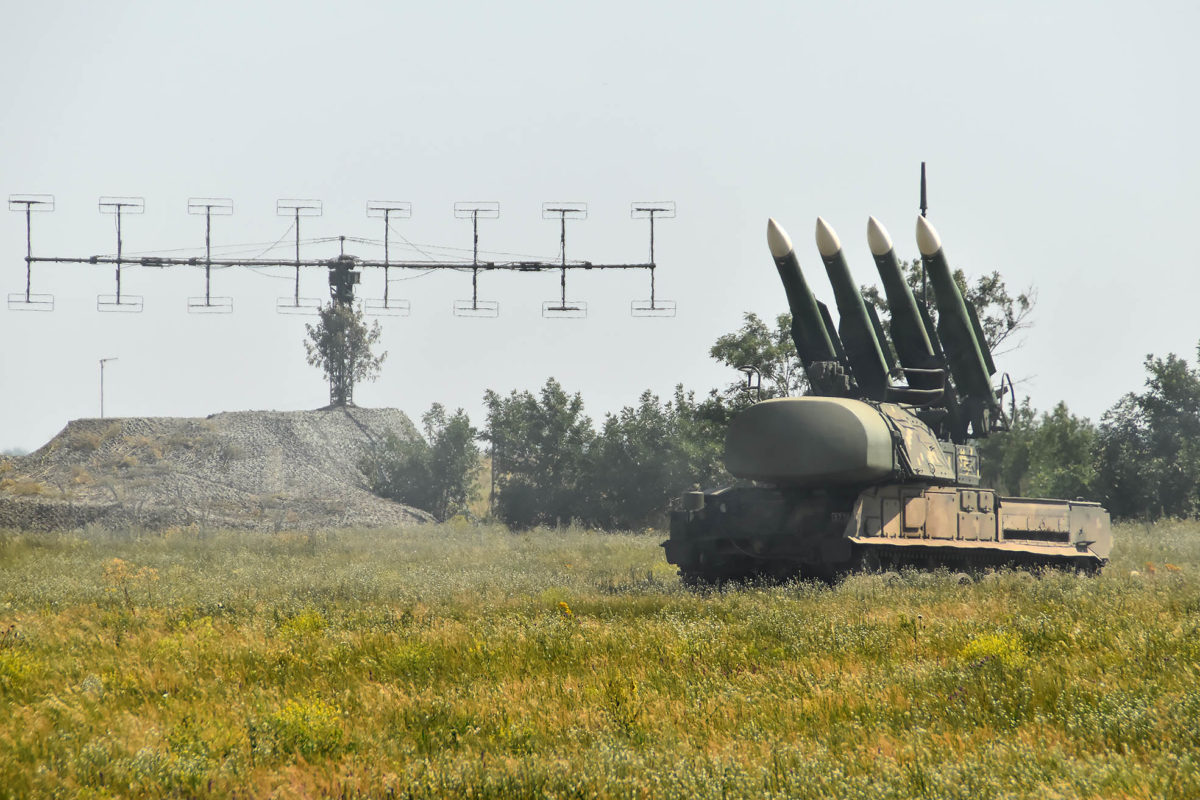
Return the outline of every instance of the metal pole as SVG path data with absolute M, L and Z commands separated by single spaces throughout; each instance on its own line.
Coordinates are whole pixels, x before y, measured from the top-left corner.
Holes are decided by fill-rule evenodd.
M 117 239 L 116 283 L 116 304 L 119 306 L 121 302 L 121 279 L 122 245 L 121 218 L 122 204 L 117 204 L 116 209 Z
M 561 227 L 560 238 L 561 260 L 561 305 L 565 310 L 566 304 L 566 296 L 565 292 L 566 276 L 566 256 L 565 233 L 565 217 L 566 211 L 560 211 L 560 221 Z
M 478 210 L 472 210 L 473 234 L 473 264 L 478 264 Z
M 388 309 L 388 303 L 389 283 L 388 279 L 389 259 L 389 239 L 388 235 L 390 231 L 390 209 L 384 208 L 385 229 L 384 250 L 384 266 L 383 266 L 385 282 L 383 297 L 383 304 L 385 309 Z
M 30 303 L 31 289 L 31 266 L 32 262 L 31 245 L 31 203 L 26 203 L 27 241 L 27 281 L 25 297 L 26 303 Z
M 655 235 L 654 226 L 655 219 L 654 214 L 656 209 L 650 209 L 649 212 L 650 236 L 650 263 L 655 264 Z
M 477 290 L 478 258 L 478 210 L 472 210 L 473 234 L 473 256 L 472 285 L 473 289 L 472 298 L 472 310 L 477 310 Z
M 295 306 L 299 307 L 299 291 L 300 269 L 301 264 L 300 257 L 300 211 L 298 207 L 295 210 L 296 248 L 295 282 L 294 295 Z
M 206 267 L 205 271 L 206 279 L 205 307 L 211 306 L 210 291 L 211 253 L 211 205 L 205 205 L 206 227 Z
M 104 370 L 106 362 L 118 360 L 115 356 L 108 358 L 103 358 L 99 359 L 100 369 L 100 417 L 102 420 L 105 416 L 104 407 Z
M 654 208 L 649 211 L 650 235 L 650 308 L 655 309 L 655 257 L 654 253 L 655 247 L 654 231 L 655 213 Z

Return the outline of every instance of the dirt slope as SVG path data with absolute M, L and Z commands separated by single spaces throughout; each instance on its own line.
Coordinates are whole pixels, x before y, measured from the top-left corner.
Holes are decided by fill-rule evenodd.
M 293 412 L 255 411 L 219 413 L 206 418 L 75 419 L 46 445 L 29 455 L 0 460 L 0 526 L 43 530 L 76 528 L 90 523 L 118 529 L 134 525 L 150 528 L 195 525 L 272 530 L 348 526 L 382 527 L 429 519 L 424 512 L 371 495 L 356 465 L 364 446 L 392 431 L 405 438 L 417 435 L 411 421 L 401 410 L 352 408 Z

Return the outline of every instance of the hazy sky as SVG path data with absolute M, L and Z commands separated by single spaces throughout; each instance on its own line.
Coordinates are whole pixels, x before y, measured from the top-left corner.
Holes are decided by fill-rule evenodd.
M 558 293 L 557 275 L 492 275 L 481 278 L 481 297 L 501 302 L 498 320 L 457 319 L 450 306 L 471 293 L 469 276 L 449 272 L 393 283 L 390 294 L 412 300 L 412 316 L 382 321 L 388 358 L 381 380 L 357 388 L 359 405 L 400 407 L 416 419 L 433 401 L 466 408 L 479 423 L 483 390 L 535 389 L 550 375 L 583 396 L 594 419 L 631 402 L 646 388 L 668 394 L 677 382 L 701 392 L 736 377 L 707 358 L 708 347 L 749 309 L 770 317 L 787 307 L 765 243 L 765 219 L 774 215 L 792 235 L 811 285 L 833 305 L 812 235 L 818 213 L 839 231 L 858 282 L 877 282 L 864 234 L 868 214 L 885 222 L 905 259 L 913 256 L 919 162 L 929 162 L 931 212 L 953 266 L 975 274 L 998 268 L 1014 289 L 1035 285 L 1040 300 L 1024 347 L 998 360 L 1042 409 L 1060 400 L 1095 420 L 1122 394 L 1142 386 L 1146 353 L 1193 355 L 1199 337 L 1196 229 L 1200 208 L 1198 8 L 1195 3 L 871 3 L 492 3 L 8 2 L 1 31 L 0 193 L 53 193 L 57 211 L 33 219 L 36 255 L 89 255 L 115 252 L 113 219 L 97 213 L 99 195 L 142 195 L 147 211 L 124 224 L 127 252 L 203 247 L 203 219 L 185 214 L 189 196 L 231 197 L 237 213 L 214 222 L 215 244 L 273 243 L 289 228 L 274 212 L 277 197 L 320 197 L 325 216 L 304 222 L 303 237 L 383 235 L 364 204 L 377 198 L 412 201 L 413 217 L 395 225 L 412 243 L 470 248 L 470 225 L 451 214 L 454 201 L 499 200 L 502 218 L 481 223 L 482 248 L 553 258 L 558 228 L 539 217 L 542 200 L 587 200 L 591 217 L 570 227 L 567 255 L 594 261 L 646 259 L 646 223 L 629 220 L 629 201 L 675 199 L 679 215 L 658 229 L 659 297 L 678 302 L 676 319 L 631 319 L 628 304 L 649 294 L 643 274 L 571 275 L 568 293 L 591 306 L 587 320 L 544 320 L 539 305 Z M 303 359 L 303 318 L 275 314 L 275 298 L 292 292 L 286 271 L 273 278 L 236 269 L 215 273 L 214 293 L 235 298 L 232 316 L 190 315 L 185 300 L 203 292 L 202 271 L 128 269 L 122 292 L 144 296 L 143 314 L 98 314 L 95 296 L 114 292 L 111 267 L 43 265 L 34 267 L 34 290 L 57 298 L 52 314 L 0 310 L 0 447 L 38 447 L 71 419 L 99 415 L 99 358 L 116 357 L 106 370 L 107 415 L 203 415 L 226 410 L 315 408 L 327 403 L 327 384 Z M 0 290 L 24 291 L 24 219 L 0 215 Z M 325 275 L 309 271 L 301 294 L 326 297 Z M 365 276 L 362 294 L 381 295 L 380 275 Z M 333 256 L 336 245 L 313 246 L 306 257 Z M 355 245 L 353 253 L 380 259 L 381 249 Z M 392 257 L 423 257 L 396 244 Z

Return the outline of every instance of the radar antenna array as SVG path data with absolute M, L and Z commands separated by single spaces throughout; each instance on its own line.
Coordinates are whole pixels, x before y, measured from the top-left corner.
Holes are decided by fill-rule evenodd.
M 189 313 L 220 314 L 233 312 L 232 298 L 212 294 L 212 269 L 235 266 L 251 268 L 290 268 L 295 271 L 292 296 L 277 298 L 276 310 L 285 314 L 316 314 L 322 306 L 321 299 L 300 296 L 301 268 L 319 267 L 329 271 L 332 301 L 341 304 L 351 303 L 363 268 L 382 268 L 384 280 L 383 299 L 365 298 L 363 310 L 375 315 L 407 316 L 412 308 L 409 300 L 390 297 L 390 270 L 471 271 L 472 278 L 471 299 L 454 302 L 453 314 L 465 317 L 497 317 L 499 302 L 479 299 L 479 272 L 558 272 L 560 297 L 542 303 L 542 315 L 548 318 L 578 318 L 587 316 L 587 303 L 567 298 L 567 273 L 572 270 L 647 270 L 650 278 L 650 300 L 630 303 L 632 317 L 673 317 L 676 303 L 657 299 L 655 285 L 655 221 L 675 217 L 675 202 L 632 203 L 631 218 L 650 220 L 650 260 L 643 263 L 602 263 L 567 259 L 566 221 L 587 219 L 589 207 L 581 201 L 542 203 L 542 218 L 559 222 L 559 252 L 557 260 L 480 260 L 479 220 L 500 218 L 500 204 L 496 201 L 454 203 L 454 217 L 472 220 L 472 257 L 470 262 L 430 260 L 422 261 L 392 261 L 390 246 L 393 219 L 410 219 L 413 207 L 406 201 L 369 201 L 366 206 L 367 217 L 384 219 L 383 261 L 357 258 L 344 252 L 345 236 L 313 240 L 342 242 L 341 254 L 333 259 L 302 259 L 301 218 L 323 216 L 323 203 L 317 199 L 278 199 L 275 214 L 291 218 L 295 241 L 295 259 L 263 258 L 214 258 L 212 250 L 212 217 L 232 215 L 234 206 L 230 198 L 189 198 L 187 213 L 206 217 L 204 257 L 126 256 L 124 252 L 123 221 L 127 215 L 144 213 L 146 201 L 139 197 L 100 197 L 99 212 L 115 216 L 117 254 L 82 257 L 35 256 L 32 251 L 32 213 L 52 211 L 56 205 L 52 195 L 11 194 L 8 209 L 26 214 L 26 271 L 25 292 L 8 294 L 8 307 L 14 310 L 54 310 L 54 296 L 32 292 L 33 263 L 113 265 L 116 294 L 98 296 L 97 310 L 109 312 L 141 312 L 144 298 L 130 294 L 122 284 L 122 268 L 133 266 L 165 268 L 179 266 L 204 267 L 205 294 L 187 299 Z M 352 241 L 375 243 L 350 236 Z

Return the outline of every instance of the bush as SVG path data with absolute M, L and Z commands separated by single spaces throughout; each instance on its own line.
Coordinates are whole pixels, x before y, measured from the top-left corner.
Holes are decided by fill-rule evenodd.
M 479 469 L 479 451 L 475 444 L 476 432 L 465 412 L 460 409 L 448 416 L 443 406 L 435 403 L 422 418 L 425 436 L 409 440 L 403 439 L 389 431 L 383 442 L 368 447 L 358 466 L 366 476 L 371 492 L 425 510 L 439 520 L 444 520 L 465 510 L 470 499 L 474 478 Z

